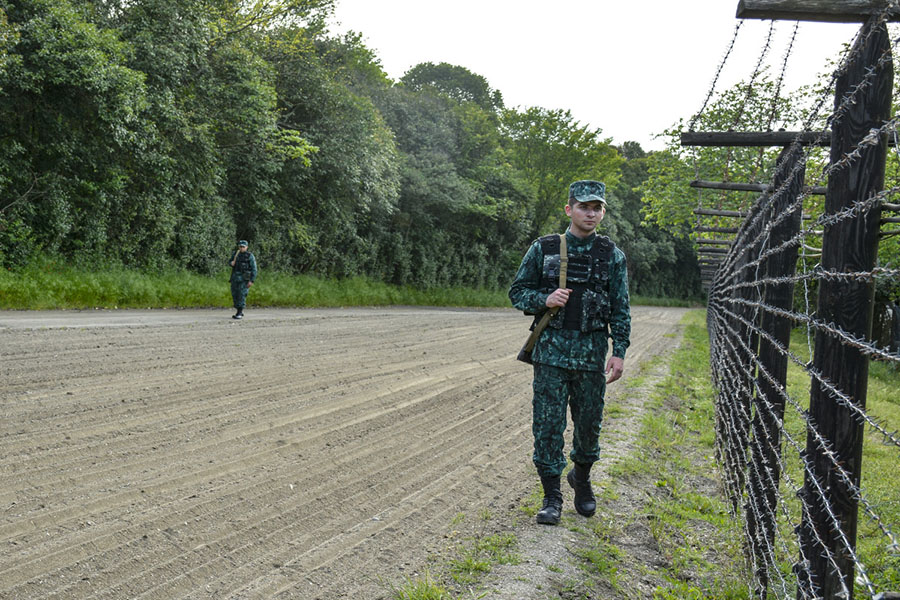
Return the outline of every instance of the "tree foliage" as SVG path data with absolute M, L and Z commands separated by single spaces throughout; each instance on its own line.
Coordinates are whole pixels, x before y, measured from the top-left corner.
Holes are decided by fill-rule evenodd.
M 499 110 L 503 107 L 502 94 L 498 91 L 492 89 L 484 77 L 476 74 L 463 67 L 446 63 L 435 64 L 427 62 L 418 64 L 412 68 L 401 78 L 401 82 L 416 91 L 420 91 L 431 88 L 461 103 L 473 103 L 482 109 L 491 112 Z
M 536 194 L 531 229 L 533 235 L 558 230 L 564 217 L 561 211 L 567 200 L 567 185 L 573 181 L 581 179 L 603 180 L 609 188 L 616 184 L 622 159 L 609 140 L 600 138 L 600 130 L 594 130 L 577 122 L 568 110 L 552 110 L 533 107 L 520 112 L 516 110 L 505 110 L 501 120 L 510 162 L 522 172 Z
M 601 231 L 611 237 L 623 250 L 628 258 L 630 288 L 636 294 L 652 297 L 669 297 L 690 298 L 699 296 L 700 280 L 695 250 L 692 241 L 643 222 L 641 185 L 650 177 L 650 166 L 655 158 L 654 154 L 648 155 L 636 142 L 626 142 L 619 150 L 625 161 L 621 169 L 621 178 L 610 190 L 608 217 L 601 224 Z
M 176 267 L 208 274 L 221 270 L 236 238 L 251 239 L 263 272 L 273 269 L 338 278 L 360 275 L 403 285 L 505 288 L 530 241 L 538 234 L 561 230 L 568 183 L 583 178 L 603 179 L 620 205 L 610 224 L 619 244 L 629 252 L 629 269 L 641 293 L 694 294 L 687 286 L 671 285 L 682 267 L 677 243 L 637 221 L 638 192 L 653 159 L 634 146 L 618 151 L 598 130 L 579 124 L 567 110 L 505 109 L 502 96 L 484 77 L 458 65 L 421 63 L 393 82 L 358 33 L 331 36 L 326 25 L 335 0 L 0 0 L 0 267 L 19 268 L 47 254 L 90 266 L 114 264 L 145 269 Z
M 688 129 L 688 124 L 683 119 L 663 134 L 667 140 L 666 149 L 650 158 L 648 179 L 640 186 L 645 204 L 644 211 L 645 219 L 678 236 L 686 235 L 691 225 L 703 224 L 718 227 L 734 227 L 734 223 L 719 217 L 697 217 L 692 212 L 700 203 L 705 208 L 728 210 L 746 210 L 756 197 L 749 193 L 712 190 L 697 191 L 688 184 L 694 180 L 721 182 L 764 183 L 770 181 L 779 149 L 703 147 L 682 147 L 679 134 Z M 693 123 L 695 129 L 701 131 L 764 131 L 779 127 L 788 127 L 799 119 L 801 104 L 799 97 L 776 94 L 777 84 L 764 75 L 752 84 L 742 83 L 722 92 Z

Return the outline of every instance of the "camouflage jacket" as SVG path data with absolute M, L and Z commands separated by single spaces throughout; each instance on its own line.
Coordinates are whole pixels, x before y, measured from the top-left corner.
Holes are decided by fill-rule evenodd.
M 625 255 L 619 248 L 615 248 L 608 268 L 609 277 L 610 316 L 608 329 L 586 333 L 578 330 L 546 328 L 533 348 L 532 358 L 534 362 L 570 369 L 594 371 L 604 371 L 609 337 L 613 342 L 613 356 L 624 359 L 626 350 L 630 342 L 631 323 Z M 541 289 L 544 258 L 540 242 L 536 240 L 531 246 L 522 261 L 509 291 L 509 296 L 514 307 L 527 313 L 539 315 L 548 310 L 545 303 L 549 294 Z M 594 234 L 583 240 L 567 232 L 566 239 L 569 256 L 589 253 L 598 236 Z
M 255 257 L 252 253 L 248 251 L 243 253 L 236 251 L 228 262 L 235 261 L 235 265 L 232 268 L 231 280 L 247 281 L 251 282 L 255 281 L 258 272 Z

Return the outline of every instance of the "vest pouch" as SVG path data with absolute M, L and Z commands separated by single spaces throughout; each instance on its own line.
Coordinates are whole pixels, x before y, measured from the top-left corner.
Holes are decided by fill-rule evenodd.
M 611 309 L 609 295 L 606 291 L 601 289 L 597 290 L 586 289 L 583 293 L 582 300 L 581 331 L 585 333 L 605 330 L 609 321 Z

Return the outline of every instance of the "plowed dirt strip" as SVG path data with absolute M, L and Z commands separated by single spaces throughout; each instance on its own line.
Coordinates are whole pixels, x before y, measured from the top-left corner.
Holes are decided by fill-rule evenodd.
M 530 368 L 513 359 L 527 333 L 528 319 L 511 310 L 392 309 L 253 310 L 243 322 L 232 322 L 223 311 L 155 311 L 0 313 L 0 599 L 340 598 L 387 598 L 387 585 L 423 568 L 430 553 L 440 551 L 454 515 L 515 507 L 530 487 Z M 683 310 L 634 308 L 633 337 L 627 367 L 667 347 Z

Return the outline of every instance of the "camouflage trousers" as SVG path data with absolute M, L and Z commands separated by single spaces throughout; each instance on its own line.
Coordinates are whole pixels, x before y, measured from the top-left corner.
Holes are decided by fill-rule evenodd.
M 249 289 L 246 282 L 240 277 L 233 277 L 230 282 L 234 308 L 239 309 L 244 308 Z
M 569 456 L 575 463 L 595 463 L 599 458 L 599 440 L 604 406 L 605 378 L 603 371 L 572 370 L 548 365 L 535 363 L 533 386 L 533 423 L 534 449 L 533 460 L 539 475 L 543 477 L 560 475 L 566 465 L 564 433 L 567 425 L 567 407 L 571 412 L 573 427 L 573 447 Z

